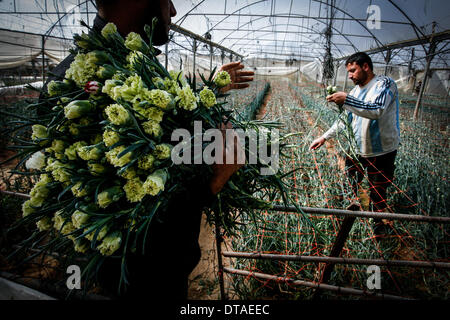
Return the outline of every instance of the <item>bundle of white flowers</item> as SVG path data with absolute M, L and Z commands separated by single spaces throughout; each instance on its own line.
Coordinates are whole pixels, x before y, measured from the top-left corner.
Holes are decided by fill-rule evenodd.
M 189 182 L 185 173 L 188 166 L 192 176 L 208 176 L 212 171 L 208 165 L 174 165 L 170 155 L 176 142 L 171 141 L 172 130 L 183 128 L 193 133 L 195 121 L 202 121 L 202 132 L 212 128 L 219 128 L 224 119 L 232 122 L 235 128 L 250 128 L 279 127 L 277 123 L 241 122 L 233 118 L 231 109 L 226 111 L 220 88 L 230 84 L 230 75 L 224 71 L 205 79 L 202 75 L 203 85 L 197 85 L 195 78 L 187 78 L 179 71 L 168 72 L 158 61 L 151 43 L 147 43 L 135 32 L 123 39 L 113 24 L 108 23 L 102 31 L 75 36 L 75 58 L 63 79 L 50 82 L 43 101 L 34 105 L 41 114 L 39 121 L 31 120 L 32 136 L 21 154 L 27 166 L 38 179 L 31 193 L 31 199 L 23 203 L 23 222 L 31 221 L 36 224 L 37 232 L 28 241 L 34 241 L 43 232 L 49 233 L 55 240 L 50 242 L 53 250 L 66 244 L 76 252 L 89 257 L 89 266 L 93 271 L 104 256 L 123 255 L 134 248 L 137 239 L 145 240 L 146 231 L 153 216 L 166 208 L 172 196 Z M 285 199 L 286 195 L 280 174 L 261 177 L 260 168 L 267 166 L 263 160 L 242 168 L 222 190 L 220 198 L 208 211 L 220 211 L 222 226 L 232 232 L 238 212 L 250 212 L 255 208 L 269 207 L 276 191 Z M 263 198 L 254 196 L 255 192 L 270 195 Z M 151 27 L 145 29 L 151 38 Z

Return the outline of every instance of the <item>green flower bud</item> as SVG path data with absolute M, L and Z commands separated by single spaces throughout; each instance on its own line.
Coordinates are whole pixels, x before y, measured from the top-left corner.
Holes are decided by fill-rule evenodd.
M 117 69 L 113 67 L 114 66 L 107 64 L 102 65 L 97 71 L 96 75 L 101 79 L 111 79 L 117 71 Z
M 111 255 L 120 248 L 121 242 L 122 241 L 121 234 L 120 232 L 116 232 L 104 238 L 102 242 L 97 248 L 100 252 L 101 254 L 105 256 L 109 256 Z
M 129 49 L 135 51 L 139 51 L 144 53 L 148 53 L 149 51 L 149 47 L 143 40 L 140 35 L 134 32 L 130 32 L 127 36 L 125 40 L 125 46 Z
M 107 39 L 109 39 L 115 35 L 119 35 L 117 29 L 117 28 L 114 23 L 107 23 L 103 28 L 101 31 L 102 36 Z
M 87 55 L 87 57 L 91 63 L 98 65 L 102 65 L 110 61 L 110 57 L 106 52 L 98 50 L 96 50 L 89 52 Z
M 95 107 L 89 100 L 75 100 L 71 102 L 66 106 L 64 108 L 65 117 L 68 119 L 73 119 L 81 117 L 90 112 L 94 111 Z
M 37 124 L 32 126 L 32 139 L 34 140 L 39 139 L 43 139 L 48 137 L 48 134 L 47 127 Z
M 109 188 L 98 194 L 97 199 L 97 203 L 101 208 L 105 208 L 111 204 L 113 202 L 117 201 L 123 196 L 124 192 L 123 192 L 121 187 L 119 186 L 115 186 L 110 188 Z
M 89 219 L 89 215 L 79 210 L 77 210 L 72 214 L 71 219 L 73 224 L 75 228 L 79 229 L 85 225 Z
M 72 83 L 70 81 L 66 80 L 62 81 L 57 81 L 53 80 L 51 81 L 50 81 L 47 87 L 48 94 L 51 96 L 57 96 L 62 95 L 62 94 L 71 92 L 73 89 Z
M 164 186 L 167 180 L 167 171 L 163 169 L 159 169 L 147 177 L 146 181 L 144 183 L 143 187 L 146 193 L 153 196 L 157 195 L 159 192 L 164 190 Z
M 91 174 L 97 176 L 102 174 L 105 173 L 106 169 L 102 164 L 93 162 L 88 162 L 88 167 Z
M 100 160 L 103 156 L 106 150 L 104 146 L 103 142 L 102 142 L 95 145 L 94 145 L 79 147 L 77 151 L 79 157 L 84 160 L 86 161 L 91 160 Z

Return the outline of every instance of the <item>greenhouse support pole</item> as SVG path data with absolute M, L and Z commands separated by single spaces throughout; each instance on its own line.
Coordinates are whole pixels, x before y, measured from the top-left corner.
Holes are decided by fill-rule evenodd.
M 213 67 L 212 69 L 213 62 L 212 64 L 213 56 L 213 47 L 214 46 L 210 45 L 210 72 L 212 72 Z
M 412 72 L 413 74 L 413 62 L 415 54 L 415 48 L 412 48 L 411 52 L 411 56 L 410 60 L 408 64 L 408 80 L 407 82 L 409 86 L 409 84 L 411 77 Z M 413 90 L 414 92 L 414 88 L 413 86 Z
M 411 91 L 412 95 L 415 91 L 415 90 L 417 79 L 417 74 L 419 74 L 415 71 L 413 74 L 413 83 Z
M 450 72 L 449 74 L 447 84 L 447 93 L 445 103 L 446 106 L 447 104 L 448 98 L 450 94 L 450 86 L 449 88 L 448 84 L 450 81 Z
M 165 68 L 167 71 L 168 65 L 168 41 L 165 45 Z
M 432 32 L 430 40 L 430 46 L 428 52 L 426 52 L 426 59 L 427 61 L 424 73 L 424 77 L 421 86 L 418 97 L 417 99 L 413 117 L 413 120 L 416 121 L 418 120 L 419 111 L 420 105 L 421 105 L 424 92 L 428 78 L 429 75 L 431 62 L 434 56 L 435 51 L 437 42 L 434 39 L 435 30 L 436 26 L 436 22 L 432 22 Z
M 345 217 L 342 223 L 337 236 L 330 253 L 329 257 L 339 257 L 348 237 L 348 236 L 356 218 L 354 217 Z M 321 278 L 319 282 L 320 284 L 324 284 L 328 282 L 331 276 L 331 274 L 334 268 L 334 263 L 326 263 L 326 264 L 323 270 Z M 354 204 L 347 209 L 353 211 L 357 211 L 361 208 L 359 206 Z M 314 294 L 313 299 L 319 299 L 319 289 Z
M 42 58 L 42 80 L 44 84 L 45 82 L 45 35 L 43 35 L 41 36 L 41 40 Z
M 339 62 L 336 62 L 335 72 L 334 73 L 333 86 L 336 86 L 337 78 L 339 67 L 340 66 Z
M 197 40 L 195 39 L 193 39 L 193 79 L 195 79 L 196 60 L 197 44 Z
M 220 229 L 220 224 L 219 214 L 215 212 L 215 223 L 216 243 L 216 247 L 218 263 L 218 275 L 219 279 L 220 295 L 220 299 L 223 300 L 227 300 L 225 295 L 224 284 L 224 278 L 223 274 L 224 272 L 222 256 L 221 245 L 223 241 L 223 240 Z
M 429 75 L 431 62 L 434 56 L 434 54 L 436 47 L 436 42 L 432 41 L 430 45 L 430 49 L 428 50 L 428 54 L 426 67 L 424 73 L 424 77 L 421 86 L 419 94 L 417 100 L 414 112 L 413 120 L 417 120 L 418 119 L 419 111 L 420 105 L 421 107 L 424 92 Z
M 386 63 L 384 71 L 384 74 L 386 77 L 389 69 L 389 65 L 391 60 L 392 53 L 391 49 L 388 49 L 386 55 L 385 59 L 385 63 Z

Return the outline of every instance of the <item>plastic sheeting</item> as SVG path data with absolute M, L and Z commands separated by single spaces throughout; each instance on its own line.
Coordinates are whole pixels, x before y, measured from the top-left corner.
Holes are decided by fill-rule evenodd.
M 34 60 L 41 65 L 42 49 L 44 49 L 44 55 L 49 59 L 55 63 L 62 61 L 69 53 L 69 49 L 72 44 L 72 41 L 58 38 L 46 37 L 41 35 L 5 30 L 0 30 L 0 43 L 1 47 L 0 60 L 0 69 L 4 69 L 17 67 Z
M 325 32 L 332 2 L 335 5 L 332 27 L 331 50 L 333 58 L 345 57 L 357 51 L 364 51 L 396 42 L 414 39 L 431 34 L 433 30 L 438 33 L 450 30 L 448 15 L 450 11 L 450 1 L 436 0 L 362 0 L 358 1 L 338 0 L 331 2 L 326 0 L 229 1 L 205 0 L 173 0 L 178 13 L 172 22 L 200 35 L 209 33 L 214 41 L 247 57 L 263 56 L 267 59 L 298 59 L 302 62 L 323 57 L 325 50 Z M 69 39 L 76 33 L 81 31 L 79 20 L 92 24 L 96 9 L 91 1 L 64 0 L 44 1 L 15 0 L 0 2 L 0 10 L 3 14 L 0 20 L 0 68 L 9 68 L 27 63 L 33 59 L 39 64 L 42 51 L 42 34 L 53 36 L 46 39 L 44 53 L 51 61 L 60 61 L 68 52 L 71 42 L 56 37 Z M 393 69 L 392 75 L 397 81 L 400 88 L 411 86 L 411 73 L 425 68 L 425 50 L 429 45 L 416 45 L 411 68 L 405 71 L 411 57 L 412 47 L 393 50 L 391 65 L 402 67 Z M 448 44 L 450 40 L 446 40 L 436 46 L 439 53 L 434 56 L 431 67 L 437 69 L 444 69 L 435 74 L 429 84 L 431 91 L 447 92 L 450 51 Z M 178 53 L 171 52 L 170 63 L 179 70 L 180 55 L 187 70 L 193 70 L 192 51 L 192 40 L 181 36 L 183 50 Z M 301 72 L 314 80 L 321 79 L 320 63 L 318 60 L 308 66 L 303 65 Z M 264 74 L 289 74 L 290 70 L 264 64 L 253 66 Z M 197 58 L 196 67 L 200 70 L 210 70 L 209 57 Z M 373 61 L 383 65 L 386 52 L 372 55 Z M 345 74 L 340 67 L 336 83 L 343 83 Z M 373 24 L 376 18 L 381 18 L 379 25 Z M 216 53 L 215 66 L 221 60 Z M 15 34 L 8 30 L 22 31 Z M 374 12 L 379 8 L 379 16 Z M 380 66 L 381 73 L 385 67 Z

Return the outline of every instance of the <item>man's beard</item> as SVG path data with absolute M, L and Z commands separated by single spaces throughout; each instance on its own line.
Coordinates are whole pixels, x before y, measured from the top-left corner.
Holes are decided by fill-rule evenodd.
M 161 23 L 158 22 L 155 28 L 155 30 L 153 36 L 153 45 L 158 46 L 163 45 L 169 41 L 168 31 L 167 30 L 165 25 Z
M 353 81 L 355 85 L 360 85 L 364 83 L 365 83 L 366 79 L 367 81 L 368 75 L 367 73 L 363 73 L 362 76 L 362 78 L 360 79 L 354 79 Z

